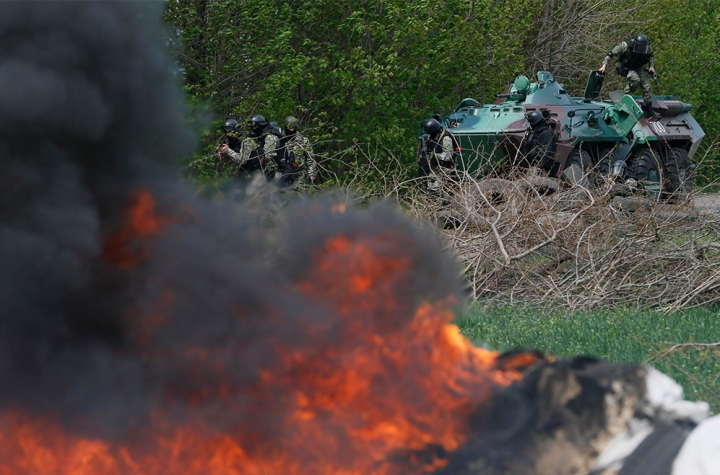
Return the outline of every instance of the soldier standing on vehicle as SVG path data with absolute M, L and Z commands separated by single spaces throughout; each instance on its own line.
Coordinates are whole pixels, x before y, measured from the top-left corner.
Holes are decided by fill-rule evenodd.
M 624 41 L 608 52 L 599 71 L 604 73 L 608 64 L 613 57 L 617 57 L 618 65 L 616 70 L 621 76 L 626 77 L 630 82 L 624 89 L 625 94 L 633 93 L 639 86 L 642 90 L 643 100 L 645 104 L 644 111 L 648 117 L 655 117 L 660 115 L 652 108 L 653 97 L 651 84 L 647 72 L 654 77 L 656 73 L 654 67 L 654 58 L 649 39 L 643 34 L 639 34 L 633 38 Z M 649 65 L 646 73 L 644 66 Z
M 284 135 L 280 140 L 279 146 L 280 168 L 282 175 L 280 182 L 282 186 L 292 186 L 300 190 L 304 185 L 306 174 L 311 183 L 315 183 L 317 168 L 316 162 L 310 141 L 302 134 L 298 131 L 298 120 L 293 116 L 287 116 L 284 121 Z
M 531 167 L 535 167 L 540 172 L 548 172 L 552 176 L 556 175 L 559 164 L 554 160 L 556 149 L 556 142 L 557 138 L 549 123 L 540 111 L 531 111 L 526 115 L 526 119 L 530 127 L 527 131 L 521 146 L 521 152 L 529 163 Z
M 219 152 L 228 156 L 239 168 L 238 179 L 246 179 L 259 170 L 268 178 L 272 178 L 278 169 L 277 162 L 277 152 L 279 139 L 282 134 L 277 126 L 270 122 L 261 115 L 253 115 L 248 122 L 250 130 L 247 138 L 243 140 L 239 151 L 232 150 L 226 143 Z
M 418 178 L 424 178 L 426 190 L 431 193 L 440 193 L 444 183 L 453 178 L 453 172 L 456 167 L 455 157 L 460 148 L 456 139 L 436 118 L 431 118 L 423 122 L 422 127 L 425 134 L 421 135 L 418 153 L 419 157 L 419 167 Z

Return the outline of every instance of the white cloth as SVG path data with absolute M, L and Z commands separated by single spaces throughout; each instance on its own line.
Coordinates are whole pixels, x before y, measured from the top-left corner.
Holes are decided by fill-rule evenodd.
M 641 417 L 634 417 L 629 421 L 627 429 L 607 445 L 596 460 L 590 473 L 601 473 L 605 470 L 619 470 L 627 456 L 631 454 L 653 431 L 653 421 L 663 421 L 668 422 L 686 420 L 699 423 L 707 418 L 709 414 L 709 405 L 705 402 L 684 401 L 684 392 L 682 387 L 670 377 L 653 368 L 648 367 L 646 377 L 646 392 L 642 401 L 638 406 L 637 411 Z M 718 466 L 715 472 L 673 472 L 673 475 L 720 475 L 720 460 L 716 459 Z M 720 426 L 716 432 L 716 439 L 720 445 Z M 685 449 L 686 442 L 681 451 Z M 716 446 L 720 458 L 720 453 Z
M 720 415 L 705 420 L 692 431 L 683 445 L 673 464 L 672 475 L 720 475 Z

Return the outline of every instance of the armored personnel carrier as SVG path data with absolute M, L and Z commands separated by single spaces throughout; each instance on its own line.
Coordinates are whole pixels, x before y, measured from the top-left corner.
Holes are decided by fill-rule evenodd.
M 521 144 L 528 128 L 525 115 L 533 110 L 540 111 L 549 122 L 557 137 L 557 177 L 593 177 L 588 182 L 591 187 L 598 177 L 612 175 L 617 182 L 627 181 L 635 189 L 658 195 L 690 192 L 693 182 L 692 160 L 705 134 L 699 124 L 690 114 L 691 105 L 677 100 L 670 96 L 654 96 L 653 107 L 660 115 L 650 120 L 643 115 L 643 100 L 618 92 L 613 93 L 603 101 L 600 96 L 604 75 L 594 70 L 588 80 L 584 97 L 571 97 L 563 85 L 556 81 L 550 72 L 538 72 L 536 83 L 523 76 L 518 76 L 492 104 L 481 104 L 473 98 L 464 99 L 445 120 L 446 127 L 456 136 L 462 149 L 459 168 L 478 175 L 495 174 L 500 176 L 522 167 L 531 167 L 521 152 Z

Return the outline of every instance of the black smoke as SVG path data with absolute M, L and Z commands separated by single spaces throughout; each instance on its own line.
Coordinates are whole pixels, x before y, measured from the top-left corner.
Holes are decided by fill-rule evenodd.
M 216 431 L 244 423 L 264 427 L 270 437 L 274 429 L 270 415 L 283 411 L 285 395 L 250 393 L 263 369 L 276 367 L 279 355 L 268 347 L 267 341 L 281 342 L 308 356 L 343 344 L 337 338 L 351 333 L 333 320 L 334 308 L 295 292 L 297 284 L 308 276 L 327 237 L 340 234 L 378 246 L 374 252 L 393 258 L 402 253 L 412 260 L 412 268 L 397 271 L 398 308 L 390 315 L 363 310 L 355 316 L 365 332 L 400 332 L 409 322 L 419 302 L 458 297 L 457 269 L 430 234 L 405 218 L 392 205 L 380 204 L 333 213 L 338 197 L 297 201 L 272 220 L 257 220 L 257 212 L 232 204 L 211 205 L 200 201 L 161 163 L 174 163 L 192 153 L 196 140 L 187 125 L 180 84 L 166 53 L 161 2 L 0 2 L 0 154 L 2 158 L 0 189 L 0 411 L 18 407 L 36 414 L 60 414 L 69 430 L 117 437 L 146 424 L 158 407 L 170 414 L 194 400 L 193 414 Z M 147 190 L 155 197 L 158 213 L 173 217 L 160 234 L 149 239 L 152 253 L 130 269 L 119 268 L 104 254 L 107 241 L 124 226 L 126 212 L 138 190 Z M 230 404 L 237 409 L 235 417 L 227 415 Z M 159 314 L 162 324 L 151 323 Z

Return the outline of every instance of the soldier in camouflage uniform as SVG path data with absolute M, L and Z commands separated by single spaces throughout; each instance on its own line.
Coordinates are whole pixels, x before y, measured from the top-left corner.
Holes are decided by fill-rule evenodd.
M 242 141 L 244 137 L 244 132 L 237 130 L 238 122 L 234 119 L 227 119 L 222 125 L 221 129 L 225 137 L 225 142 L 228 145 L 229 149 L 239 153 Z M 220 159 L 222 160 L 223 155 L 220 153 Z M 218 147 L 218 152 L 220 149 Z
M 613 57 L 617 57 L 618 63 L 617 70 L 618 74 L 628 78 L 630 82 L 625 88 L 625 94 L 633 93 L 639 86 L 642 91 L 643 100 L 645 104 L 644 111 L 650 117 L 654 117 L 659 115 L 652 107 L 653 96 L 652 95 L 652 87 L 648 75 L 644 69 L 645 64 L 649 65 L 647 70 L 651 75 L 655 75 L 654 62 L 654 56 L 651 49 L 649 39 L 643 34 L 639 34 L 633 38 L 624 41 L 608 52 L 599 71 L 604 73 L 608 64 Z
M 458 143 L 454 136 L 445 128 L 440 123 L 436 118 L 431 118 L 423 122 L 422 128 L 425 134 L 420 137 L 420 143 L 418 152 L 419 166 L 418 177 L 425 180 L 424 186 L 427 191 L 433 194 L 439 194 L 447 181 L 453 178 L 456 166 L 455 155 L 459 148 Z
M 242 141 L 239 152 L 233 150 L 226 144 L 220 150 L 220 154 L 225 154 L 239 167 L 238 178 L 244 180 L 260 170 L 267 178 L 272 179 L 278 171 L 278 160 L 277 155 L 279 140 L 282 134 L 275 123 L 271 123 L 261 115 L 253 115 L 249 121 L 250 132 L 247 138 Z
M 287 186 L 300 189 L 305 185 L 305 176 L 309 178 L 310 182 L 314 184 L 316 178 L 317 168 L 315 157 L 309 140 L 298 131 L 298 122 L 296 118 L 292 116 L 287 116 L 284 121 L 285 126 L 284 135 L 280 140 L 279 164 L 282 175 L 280 182 L 282 186 Z

